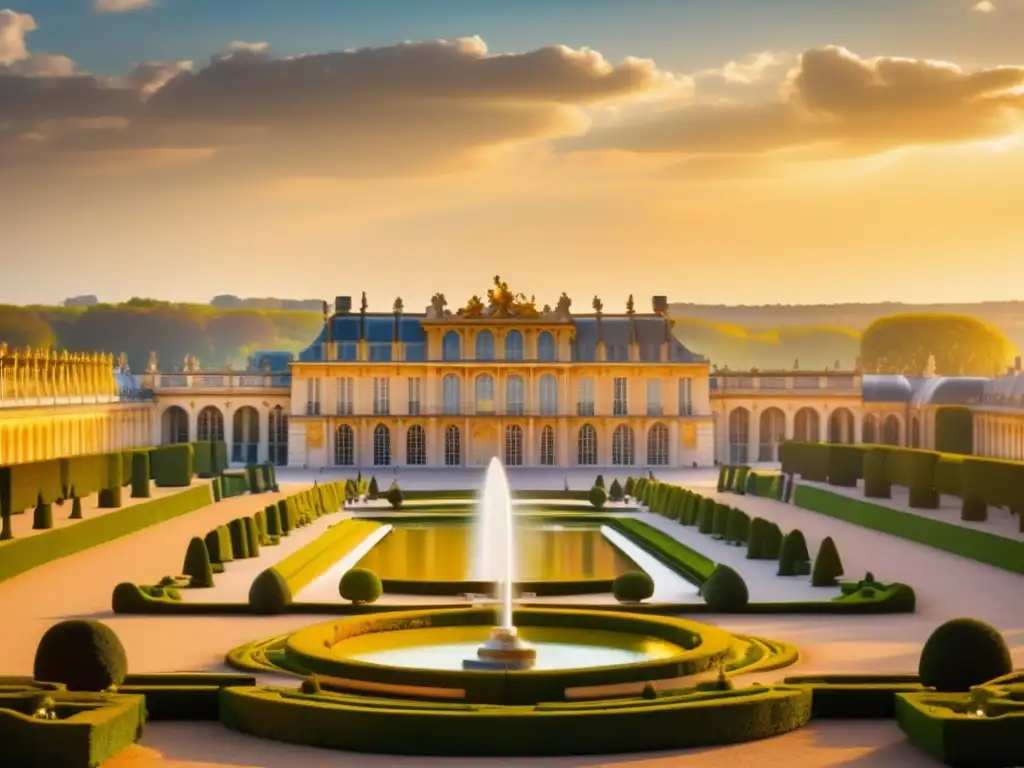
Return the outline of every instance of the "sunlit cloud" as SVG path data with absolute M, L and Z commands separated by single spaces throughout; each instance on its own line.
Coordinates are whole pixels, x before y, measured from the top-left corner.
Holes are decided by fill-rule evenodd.
M 973 11 L 978 13 L 987 14 L 993 13 L 996 9 L 995 3 L 990 0 L 981 0 L 974 4 L 972 8 Z
M 155 0 L 93 0 L 92 6 L 94 11 L 100 13 L 126 13 L 151 7 L 155 5 Z

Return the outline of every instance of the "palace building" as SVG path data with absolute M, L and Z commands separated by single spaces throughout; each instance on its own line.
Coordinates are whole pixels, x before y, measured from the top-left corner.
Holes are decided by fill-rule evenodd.
M 0 353 L 0 465 L 62 456 L 193 440 L 226 440 L 233 465 L 267 461 L 297 468 L 468 467 L 485 465 L 495 455 L 510 467 L 582 467 L 691 468 L 726 463 L 775 463 L 780 445 L 787 439 L 934 448 L 936 413 L 943 407 L 969 408 L 973 415 L 975 455 L 1024 460 L 1024 377 L 1019 364 L 999 379 L 936 376 L 930 365 L 917 376 L 865 374 L 859 370 L 732 371 L 714 366 L 675 339 L 666 296 L 653 296 L 648 312 L 637 312 L 631 297 L 622 313 L 607 312 L 596 296 L 587 313 L 573 313 L 571 299 L 564 293 L 554 305 L 540 307 L 496 278 L 492 289 L 451 311 L 440 293 L 422 313 L 407 312 L 399 298 L 388 312 L 369 312 L 365 293 L 356 309 L 346 295 L 325 306 L 322 332 L 298 355 L 272 351 L 254 353 L 246 370 L 202 370 L 190 355 L 176 371 L 161 370 L 152 354 L 143 374 L 133 376 L 110 356 L 56 355 L 49 351 Z

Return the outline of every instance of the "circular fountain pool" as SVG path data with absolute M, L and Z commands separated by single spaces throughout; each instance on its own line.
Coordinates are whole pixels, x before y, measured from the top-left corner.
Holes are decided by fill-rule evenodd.
M 331 647 L 331 656 L 369 664 L 418 669 L 441 670 L 462 670 L 464 660 L 476 657 L 478 648 L 489 638 L 491 630 L 485 626 L 454 626 L 405 630 L 361 635 L 343 640 Z M 538 671 L 565 670 L 622 665 L 669 659 L 683 653 L 684 649 L 668 641 L 645 635 L 606 630 L 524 626 L 519 628 L 519 636 L 536 650 L 536 660 L 531 668 Z

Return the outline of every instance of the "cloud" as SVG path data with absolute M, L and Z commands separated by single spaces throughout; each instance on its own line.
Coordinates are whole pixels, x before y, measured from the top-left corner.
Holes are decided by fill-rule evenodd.
M 658 69 L 652 61 L 629 58 L 614 66 L 595 51 L 552 46 L 521 54 L 491 54 L 482 40 L 475 37 L 274 58 L 265 43 L 234 42 L 198 70 L 188 62 L 148 62 L 123 76 L 110 78 L 81 74 L 60 79 L 23 73 L 0 79 L 0 126 L 7 124 L 6 135 L 0 131 L 0 154 L 18 152 L 20 164 L 49 160 L 64 166 L 82 152 L 209 150 L 211 172 L 283 176 L 351 176 L 410 174 L 464 168 L 502 147 L 583 132 L 589 123 L 586 107 L 680 86 L 682 80 Z M 48 132 L 35 128 L 40 121 L 116 119 L 116 123 L 97 129 Z M 8 47 L 18 56 L 26 56 L 23 36 L 35 26 L 23 18 Z M 31 161 L 24 156 L 26 138 L 32 141 Z
M 947 62 L 890 57 L 864 59 L 843 48 L 832 46 L 806 51 L 788 75 L 775 98 L 757 103 L 695 104 L 640 123 L 620 125 L 595 132 L 573 143 L 577 149 L 616 149 L 644 153 L 749 155 L 826 145 L 834 155 L 856 155 L 878 153 L 905 147 L 966 142 L 998 137 L 1019 129 L 1024 111 L 1024 67 L 999 67 L 969 72 Z
M 100 13 L 122 13 L 135 11 L 151 7 L 155 4 L 155 0 L 93 0 L 92 6 L 94 11 Z
M 972 7 L 972 11 L 984 14 L 990 14 L 996 10 L 996 5 L 990 0 L 981 0 Z
M 37 23 L 31 15 L 4 9 L 0 11 L 0 75 L 50 76 L 54 77 L 67 76 L 74 72 L 75 66 L 72 60 L 62 55 L 47 53 L 31 54 L 26 45 L 26 36 L 37 29 Z

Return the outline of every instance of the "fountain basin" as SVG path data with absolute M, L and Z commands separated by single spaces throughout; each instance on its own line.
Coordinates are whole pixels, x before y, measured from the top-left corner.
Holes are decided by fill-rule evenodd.
M 462 661 L 475 656 L 498 622 L 494 608 L 481 607 L 379 614 L 343 618 L 307 627 L 289 636 L 273 656 L 273 666 L 298 674 L 315 673 L 336 678 L 426 688 L 461 690 L 463 699 L 474 702 L 524 704 L 563 700 L 567 689 L 682 678 L 706 671 L 729 653 L 737 639 L 720 628 L 675 618 L 602 611 L 543 609 L 517 609 L 512 622 L 526 641 L 538 651 L 534 669 L 462 669 Z

